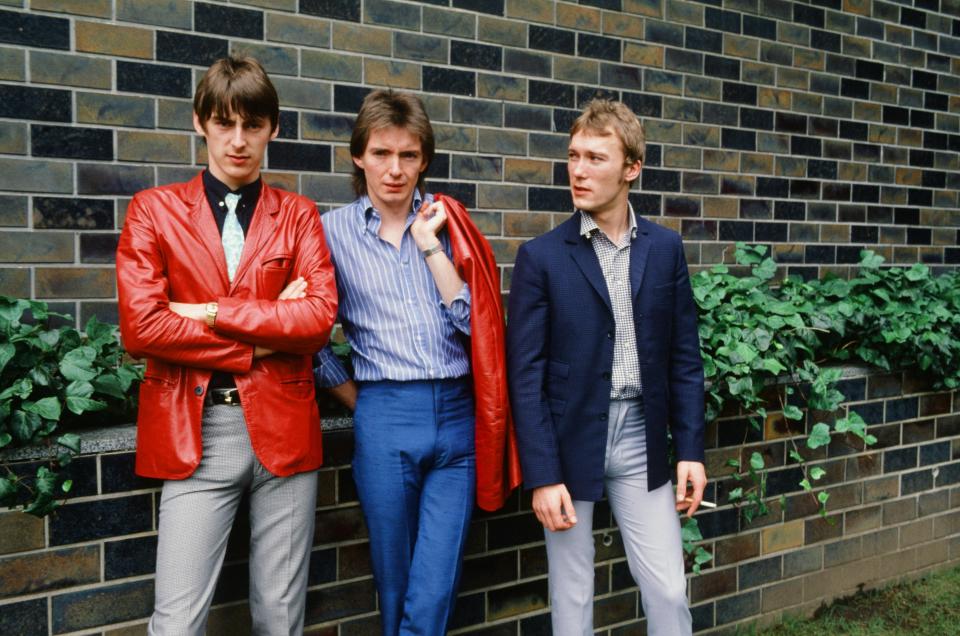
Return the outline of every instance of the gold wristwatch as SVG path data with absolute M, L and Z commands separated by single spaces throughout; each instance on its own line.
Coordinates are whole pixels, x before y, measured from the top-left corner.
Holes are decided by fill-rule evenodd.
M 209 302 L 205 304 L 206 320 L 206 324 L 212 329 L 214 328 L 217 316 L 218 310 L 218 304 L 215 302 Z

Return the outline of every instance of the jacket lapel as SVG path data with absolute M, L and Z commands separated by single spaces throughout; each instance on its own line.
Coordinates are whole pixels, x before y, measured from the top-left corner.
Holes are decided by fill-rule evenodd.
M 566 223 L 566 241 L 571 247 L 571 256 L 576 263 L 587 280 L 599 296 L 608 310 L 612 313 L 612 307 L 605 279 L 596 254 L 589 240 L 579 234 L 580 220 L 579 213 L 575 213 Z
M 225 258 L 220 234 L 205 194 L 202 182 L 202 177 L 199 175 L 190 182 L 187 190 L 188 204 L 190 208 L 191 227 L 207 254 L 218 279 L 213 280 L 208 276 L 199 277 L 207 286 L 209 291 L 214 297 L 224 295 L 229 287 Z M 209 267 L 203 267 L 198 264 L 197 271 L 203 272 L 211 271 Z
M 650 242 L 648 232 L 650 231 L 646 225 L 647 221 L 637 216 L 637 236 L 633 241 L 631 246 L 630 261 L 630 271 L 631 293 L 632 298 L 636 299 L 641 288 L 650 246 Z
M 252 219 L 248 235 L 245 239 L 241 259 L 229 290 L 231 294 L 266 244 L 268 239 L 273 235 L 277 228 L 276 217 L 279 211 L 279 199 L 273 189 L 263 182 L 260 197 Z M 225 256 L 221 259 L 225 262 Z

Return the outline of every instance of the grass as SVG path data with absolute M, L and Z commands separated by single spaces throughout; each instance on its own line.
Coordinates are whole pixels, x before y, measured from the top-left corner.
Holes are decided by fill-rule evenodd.
M 828 607 L 821 607 L 812 619 L 804 620 L 787 616 L 782 625 L 762 630 L 750 629 L 737 632 L 743 636 L 832 636 L 838 634 L 854 636 L 943 636 L 960 634 L 960 568 L 934 574 L 912 582 L 866 592 L 838 600 Z

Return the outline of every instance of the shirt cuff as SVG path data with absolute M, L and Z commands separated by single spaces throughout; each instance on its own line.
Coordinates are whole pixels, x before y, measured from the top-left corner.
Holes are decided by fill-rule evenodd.
M 338 386 L 348 381 L 350 377 L 340 360 L 333 352 L 329 344 L 314 355 L 314 370 L 313 370 L 315 381 L 318 387 L 323 388 Z
M 471 304 L 472 300 L 468 284 L 465 281 L 461 289 L 448 306 L 441 301 L 441 306 L 444 310 L 448 318 L 456 329 L 469 336 L 471 332 L 470 325 L 470 320 Z

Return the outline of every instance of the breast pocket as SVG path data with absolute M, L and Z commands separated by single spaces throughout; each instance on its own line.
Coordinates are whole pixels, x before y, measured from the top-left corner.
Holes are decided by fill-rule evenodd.
M 280 253 L 267 256 L 261 261 L 260 274 L 260 297 L 270 299 L 276 299 L 289 280 L 293 263 L 292 255 L 285 253 Z
M 652 302 L 654 306 L 665 307 L 672 306 L 674 301 L 675 287 L 672 282 L 654 287 L 652 291 Z

